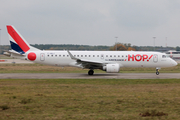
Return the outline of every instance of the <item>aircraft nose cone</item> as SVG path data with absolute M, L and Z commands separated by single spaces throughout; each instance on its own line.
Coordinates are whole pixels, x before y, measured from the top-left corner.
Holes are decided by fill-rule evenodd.
M 177 62 L 173 60 L 171 61 L 173 66 L 176 66 L 177 64 Z

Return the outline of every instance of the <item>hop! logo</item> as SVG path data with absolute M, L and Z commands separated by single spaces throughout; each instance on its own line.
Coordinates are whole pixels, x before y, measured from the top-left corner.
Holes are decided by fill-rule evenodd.
M 137 54 L 137 55 L 132 54 L 134 55 L 130 56 L 132 55 L 128 55 L 128 61 L 132 61 L 130 60 L 135 61 L 139 61 L 137 62 L 141 61 L 145 61 L 149 62 L 149 61 L 153 56 L 152 54 L 149 58 L 148 55 L 144 54 L 144 55 Z

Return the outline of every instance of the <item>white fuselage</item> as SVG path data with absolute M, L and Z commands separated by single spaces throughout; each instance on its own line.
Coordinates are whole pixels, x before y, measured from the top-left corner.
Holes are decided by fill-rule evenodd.
M 130 51 L 70 51 L 73 56 L 77 58 L 92 61 L 97 61 L 101 62 L 105 64 L 119 64 L 120 67 L 151 67 L 158 68 L 165 67 L 169 67 L 177 65 L 177 63 L 173 60 L 171 58 L 167 57 L 165 53 L 154 52 L 150 52 Z M 32 62 L 43 64 L 57 66 L 68 66 L 81 67 L 75 60 L 71 59 L 71 58 L 67 51 L 34 51 L 35 55 L 36 53 L 36 59 Z M 23 57 L 21 56 L 17 56 L 12 54 L 11 57 L 13 57 L 28 60 L 27 55 Z M 28 53 L 29 52 L 25 53 L 28 54 Z

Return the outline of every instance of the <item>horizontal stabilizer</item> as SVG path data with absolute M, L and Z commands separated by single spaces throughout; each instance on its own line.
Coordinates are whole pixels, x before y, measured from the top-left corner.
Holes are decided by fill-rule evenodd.
M 3 54 L 7 56 L 11 56 L 11 54 L 17 55 L 20 56 L 25 56 L 25 54 L 21 54 L 13 50 L 8 50 L 10 51 L 5 51 Z

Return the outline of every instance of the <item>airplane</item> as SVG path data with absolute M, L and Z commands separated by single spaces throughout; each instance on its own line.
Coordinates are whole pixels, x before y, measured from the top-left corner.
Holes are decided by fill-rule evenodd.
M 169 67 L 176 66 L 178 62 L 176 62 L 165 54 L 165 53 L 145 51 L 77 51 L 63 50 L 59 51 L 49 50 L 41 50 L 34 47 L 28 44 L 28 43 L 12 25 L 7 25 L 7 33 L 8 31 L 11 46 L 11 50 L 4 52 L 4 55 L 6 55 L 10 57 L 16 58 L 24 60 L 32 61 L 36 63 L 49 65 L 56 66 L 63 66 L 61 67 L 68 66 L 78 67 L 80 68 L 89 69 L 88 74 L 89 75 L 93 75 L 95 69 L 99 69 L 107 72 L 108 73 L 119 73 L 121 67 L 145 67 L 156 68 L 156 75 L 159 75 L 159 70 L 163 67 Z

